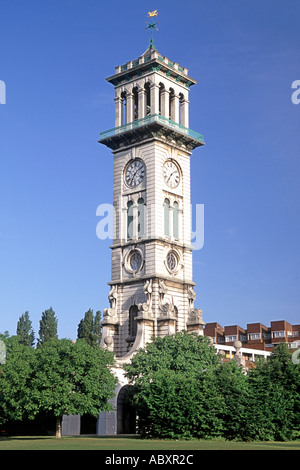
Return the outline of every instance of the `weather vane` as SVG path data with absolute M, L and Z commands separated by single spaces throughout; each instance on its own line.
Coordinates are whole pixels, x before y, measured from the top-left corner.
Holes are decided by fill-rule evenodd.
M 151 33 L 150 46 L 150 48 L 155 48 L 154 42 L 153 39 L 153 33 L 154 27 L 158 32 L 158 28 L 155 26 L 159 23 L 153 23 L 152 19 L 154 16 L 158 16 L 158 12 L 159 11 L 155 10 L 151 12 L 148 12 L 148 17 L 152 18 L 151 19 L 150 23 L 147 22 L 145 23 L 149 25 L 144 29 L 150 29 Z

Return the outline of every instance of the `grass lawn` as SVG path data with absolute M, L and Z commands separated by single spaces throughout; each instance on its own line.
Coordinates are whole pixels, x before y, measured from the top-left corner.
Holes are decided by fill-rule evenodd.
M 132 437 L 92 437 L 88 436 L 72 437 L 64 437 L 58 440 L 54 437 L 35 437 L 4 437 L 0 438 L 0 450 L 93 450 L 107 450 L 111 451 L 134 450 L 162 451 L 209 450 L 289 450 L 300 450 L 300 441 L 286 442 L 236 442 L 212 440 L 186 441 L 158 440 L 144 440 Z

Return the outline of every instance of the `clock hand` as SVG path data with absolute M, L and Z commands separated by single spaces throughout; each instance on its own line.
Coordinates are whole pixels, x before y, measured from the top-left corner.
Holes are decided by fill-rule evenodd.
M 168 183 L 169 182 L 173 174 L 177 172 L 176 171 L 175 169 L 170 175 L 168 179 Z

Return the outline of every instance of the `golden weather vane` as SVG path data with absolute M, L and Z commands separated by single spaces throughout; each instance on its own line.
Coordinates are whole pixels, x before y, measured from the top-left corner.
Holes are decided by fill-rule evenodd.
M 158 12 L 159 11 L 155 10 L 151 12 L 148 12 L 148 17 L 151 17 L 158 16 Z
M 150 29 L 151 33 L 150 46 L 148 47 L 153 48 L 151 47 L 155 48 L 153 38 L 153 31 L 154 27 L 157 31 L 159 29 L 155 26 L 159 23 L 153 23 L 152 19 L 153 17 L 158 16 L 158 12 L 159 11 L 155 10 L 151 12 L 148 12 L 148 17 L 150 17 L 151 19 L 150 23 L 147 22 L 145 23 L 149 25 L 145 28 L 148 29 Z

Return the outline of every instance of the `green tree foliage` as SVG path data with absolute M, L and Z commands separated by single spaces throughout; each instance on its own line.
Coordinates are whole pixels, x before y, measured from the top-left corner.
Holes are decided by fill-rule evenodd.
M 95 317 L 91 308 L 85 314 L 83 319 L 79 322 L 77 333 L 77 337 L 80 339 L 84 339 L 90 346 L 96 345 L 100 345 L 101 339 L 101 331 L 102 333 L 101 324 L 101 312 L 99 311 L 96 312 Z
M 175 335 L 154 339 L 152 343 L 148 344 L 146 349 L 138 351 L 129 365 L 125 366 L 126 374 L 133 385 L 133 394 L 132 401 L 137 411 L 138 419 L 138 427 L 140 434 L 146 437 L 175 438 L 193 438 L 217 437 L 221 435 L 223 425 L 221 414 L 224 404 L 219 395 L 214 370 L 220 366 L 220 360 L 216 353 L 215 348 L 210 345 L 208 338 L 182 332 Z
M 247 377 L 249 384 L 249 412 L 247 426 L 247 434 L 251 439 L 262 440 L 289 440 L 300 436 L 300 365 L 293 363 L 287 344 L 281 343 L 276 348 L 274 352 L 266 362 L 260 362 L 254 369 L 250 371 Z
M 32 400 L 32 377 L 36 366 L 35 349 L 27 345 L 22 344 L 17 336 L 11 337 L 6 336 L 4 340 L 6 347 L 6 359 L 5 364 L 1 365 L 0 376 L 0 424 L 10 420 L 22 420 L 24 416 L 33 419 L 38 410 L 37 406 Z
M 144 437 L 167 438 L 214 438 L 219 437 L 227 439 L 250 440 L 286 440 L 299 438 L 300 422 L 300 366 L 292 362 L 291 354 L 286 344 L 279 345 L 267 361 L 258 361 L 253 369 L 244 374 L 242 370 L 234 360 L 227 362 L 220 359 L 206 337 L 196 336 L 183 332 L 175 335 L 156 339 L 144 349 L 137 352 L 130 363 L 125 367 L 127 376 L 133 385 L 132 390 L 131 402 L 135 406 L 138 418 L 138 431 Z
M 32 327 L 32 323 L 30 320 L 28 311 L 26 311 L 19 319 L 18 323 L 17 324 L 17 336 L 19 337 L 19 341 L 23 344 L 29 346 L 33 346 L 34 344 L 35 337 L 34 332 Z
M 50 339 L 35 349 L 21 344 L 17 337 L 7 339 L 7 359 L 5 364 L 1 366 L 0 381 L 0 419 L 2 423 L 11 420 L 22 420 L 26 418 L 32 419 L 40 413 L 55 416 L 57 421 L 57 437 L 60 437 L 61 419 L 63 414 L 83 414 L 87 413 L 95 415 L 102 411 L 112 409 L 107 400 L 113 397 L 116 384 L 116 380 L 110 369 L 113 365 L 114 361 L 112 353 L 99 347 L 91 347 L 84 340 L 72 341 L 64 339 Z
M 234 360 L 228 362 L 224 362 L 221 367 L 216 370 L 216 378 L 219 394 L 223 400 L 222 418 L 223 424 L 223 431 L 222 436 L 227 439 L 234 439 L 247 440 L 245 429 L 248 418 L 248 407 L 249 393 L 247 376 L 243 374 L 240 368 Z
M 42 345 L 46 342 L 51 339 L 54 339 L 58 337 L 57 332 L 57 319 L 53 310 L 51 306 L 50 308 L 42 313 L 42 316 L 40 322 L 39 336 L 38 341 L 38 345 Z
M 41 411 L 52 413 L 57 419 L 57 433 L 59 433 L 61 419 L 63 414 L 83 414 L 87 413 L 96 416 L 101 411 L 112 409 L 107 400 L 113 397 L 116 384 L 116 379 L 108 368 L 113 366 L 113 355 L 109 351 L 96 347 L 91 347 L 84 340 L 72 341 L 64 340 L 52 340 L 45 343 L 43 347 L 36 349 L 38 368 L 32 381 L 32 386 L 35 393 L 34 398 Z

